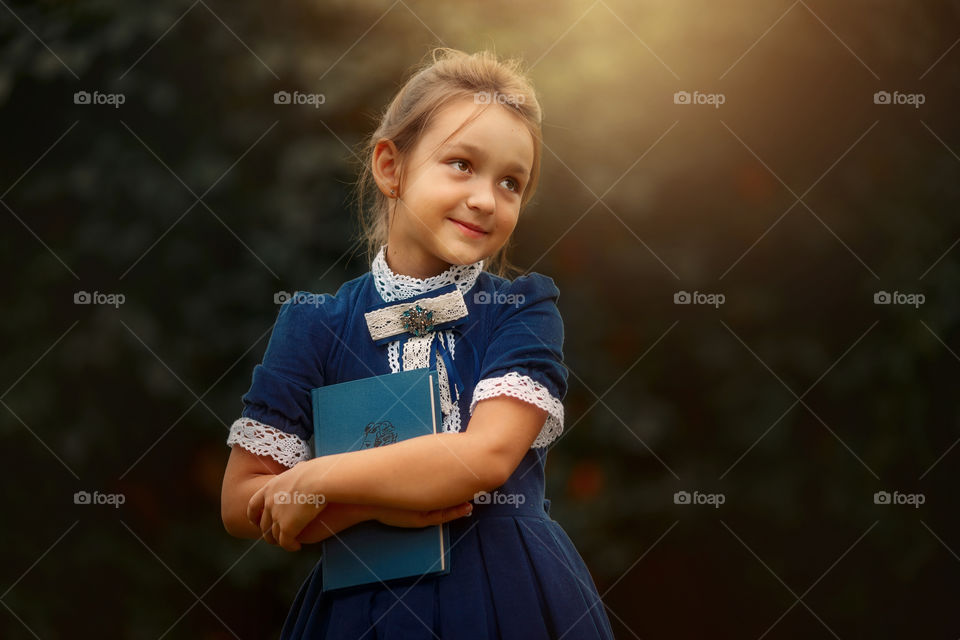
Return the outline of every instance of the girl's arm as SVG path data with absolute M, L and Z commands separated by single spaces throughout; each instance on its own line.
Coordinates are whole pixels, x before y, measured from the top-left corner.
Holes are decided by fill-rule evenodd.
M 326 506 L 304 529 L 296 538 L 302 544 L 317 543 L 354 525 L 367 520 L 375 520 L 391 526 L 416 528 L 448 522 L 470 514 L 473 506 L 467 503 L 445 509 L 419 511 L 369 505 L 334 503 Z M 253 539 L 262 537 L 262 533 L 258 526 L 247 518 L 246 508 L 250 498 L 260 487 L 288 469 L 268 456 L 256 456 L 235 444 L 224 480 L 222 499 L 222 517 L 227 531 L 235 537 Z
M 262 533 L 258 526 L 247 518 L 247 506 L 251 496 L 265 484 L 288 468 L 268 456 L 258 456 L 237 445 L 233 445 L 223 481 L 221 499 L 221 515 L 225 528 L 230 535 L 240 538 L 253 539 L 262 537 Z M 370 505 L 331 503 L 306 527 L 299 537 L 303 544 L 318 542 L 353 525 L 378 516 L 377 507 Z
M 418 510 L 439 509 L 471 500 L 478 491 L 491 491 L 506 482 L 534 442 L 548 415 L 545 410 L 511 397 L 499 396 L 478 402 L 465 432 L 426 435 L 380 447 L 316 458 L 300 463 L 305 466 L 301 480 L 305 492 L 323 495 L 328 503 L 347 503 L 359 505 L 380 505 Z

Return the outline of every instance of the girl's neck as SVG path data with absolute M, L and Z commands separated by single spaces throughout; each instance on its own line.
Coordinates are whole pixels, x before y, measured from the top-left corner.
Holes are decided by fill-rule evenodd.
M 425 279 L 439 275 L 449 269 L 451 265 L 433 256 L 424 255 L 419 257 L 409 253 L 405 253 L 401 250 L 395 250 L 392 245 L 388 244 L 384 257 L 387 263 L 387 267 L 396 275 L 402 275 L 419 279 Z

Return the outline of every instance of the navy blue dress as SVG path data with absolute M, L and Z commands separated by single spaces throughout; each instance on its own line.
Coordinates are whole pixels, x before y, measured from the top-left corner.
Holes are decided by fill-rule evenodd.
M 397 371 L 398 345 L 375 344 L 363 314 L 396 301 L 408 302 L 460 287 L 469 314 L 458 325 L 443 332 L 456 370 L 447 374 L 463 384 L 452 414 L 444 418 L 444 431 L 465 430 L 478 396 L 512 395 L 547 409 L 550 414 L 542 432 L 507 482 L 474 507 L 473 515 L 450 522 L 450 574 L 395 580 L 322 593 L 321 557 L 297 594 L 282 629 L 281 639 L 345 639 L 494 638 L 532 640 L 564 638 L 579 640 L 614 638 L 606 612 L 586 565 L 560 524 L 549 516 L 550 501 L 544 496 L 544 468 L 548 446 L 562 431 L 562 401 L 567 389 L 567 372 L 562 362 L 563 323 L 556 305 L 559 292 L 552 279 L 535 272 L 509 281 L 481 270 L 466 274 L 470 282 L 460 281 L 464 266 L 458 265 L 452 278 L 426 279 L 427 289 L 412 294 L 388 290 L 375 276 L 376 269 L 342 285 L 336 295 L 297 294 L 282 305 L 262 363 L 255 368 L 250 389 L 243 397 L 243 418 L 271 427 L 303 448 L 299 459 L 307 459 L 312 435 L 310 388 Z M 298 458 L 286 441 L 278 458 L 292 465 Z M 234 430 L 228 443 L 239 442 L 259 454 L 267 451 L 247 444 Z M 320 545 L 300 551 L 306 556 Z

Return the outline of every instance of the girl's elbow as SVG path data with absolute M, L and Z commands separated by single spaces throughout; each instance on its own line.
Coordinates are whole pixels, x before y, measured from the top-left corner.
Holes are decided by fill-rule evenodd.
M 243 532 L 241 527 L 239 527 L 234 516 L 229 509 L 226 508 L 226 505 L 221 505 L 221 518 L 225 531 L 231 536 L 239 538 L 243 538 Z
M 485 472 L 480 475 L 481 491 L 491 492 L 506 483 L 512 474 L 514 470 L 511 459 L 507 456 L 496 452 L 491 452 L 485 458 L 483 466 Z
M 252 539 L 260 536 L 260 532 L 254 524 L 247 519 L 245 510 L 242 511 L 234 504 L 224 496 L 221 500 L 221 518 L 225 531 L 233 537 L 244 539 Z
M 222 519 L 225 530 L 230 536 L 241 539 L 254 539 L 261 537 L 261 533 L 250 521 L 239 522 L 235 519 L 223 514 Z

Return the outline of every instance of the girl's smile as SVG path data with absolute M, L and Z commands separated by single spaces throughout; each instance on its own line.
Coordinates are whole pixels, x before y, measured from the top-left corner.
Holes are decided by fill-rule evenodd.
M 391 215 L 386 260 L 394 272 L 418 278 L 427 278 L 443 272 L 452 264 L 470 264 L 493 255 L 505 245 L 517 225 L 523 193 L 530 179 L 534 157 L 534 138 L 510 106 L 478 103 L 471 98 L 460 98 L 448 104 L 436 113 L 416 144 L 401 156 L 391 140 L 380 141 L 374 154 L 373 163 L 378 182 L 386 193 L 396 187 L 395 207 Z
M 450 218 L 453 223 L 458 226 L 465 235 L 472 238 L 482 238 L 488 234 L 481 226 L 471 224 Z

